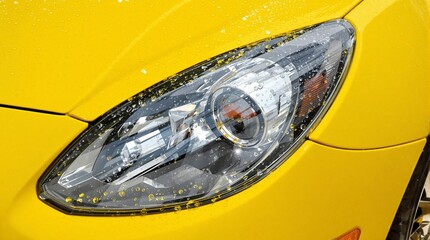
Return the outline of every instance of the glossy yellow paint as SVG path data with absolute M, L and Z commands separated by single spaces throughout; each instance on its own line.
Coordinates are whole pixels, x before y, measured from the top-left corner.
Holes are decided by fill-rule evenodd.
M 383 0 L 379 1 L 364 1 L 345 17 L 354 25 L 357 31 L 357 42 L 352 64 L 345 82 L 333 105 L 322 121 L 310 137 L 313 140 L 328 145 L 344 148 L 362 149 L 384 147 L 412 141 L 429 135 L 430 131 L 430 25 L 429 5 L 422 0 Z
M 338 1 L 334 0 L 294 0 L 284 1 L 268 0 L 238 1 L 223 0 L 215 1 L 185 0 L 150 0 L 56 1 L 6 0 L 0 2 L 0 100 L 2 104 L 66 113 L 72 110 L 71 114 L 85 120 L 93 120 L 116 105 L 153 84 L 201 61 L 237 47 L 274 35 L 320 22 L 343 16 L 361 0 Z M 143 75 L 140 71 L 143 67 L 149 74 Z
M 282 239 L 286 236 L 290 239 L 332 239 L 357 226 L 362 230 L 361 240 L 372 239 L 384 239 L 409 178 L 426 140 L 421 140 L 395 147 L 375 150 L 343 150 L 331 148 L 309 141 L 305 142 L 288 161 L 260 182 L 248 189 L 227 199 L 198 208 L 176 212 L 152 215 L 121 217 L 87 217 L 66 215 L 45 204 L 37 198 L 35 190 L 36 181 L 56 156 L 86 125 L 68 117 L 47 115 L 0 108 L 0 118 L 12 116 L 14 120 L 9 120 L 7 129 L 2 123 L 0 141 L 3 151 L 3 159 L 14 159 L 10 161 L 2 161 L 0 188 L 2 191 L 0 215 L 0 239 L 74 239 L 263 239 Z
M 24 190 L 23 186 L 30 185 L 34 186 L 30 191 L 37 200 L 35 188 L 37 180 L 47 167 L 47 160 L 51 161 L 82 131 L 87 127 L 87 123 L 82 122 L 66 116 L 45 114 L 5 108 L 0 108 L 0 144 L 1 154 L 0 161 L 1 165 L 0 170 L 0 220 L 0 239 L 16 239 L 14 238 L 5 238 L 2 233 L 8 232 L 3 223 L 11 207 L 15 205 L 16 199 Z
M 363 231 L 360 239 L 384 239 L 408 181 L 430 131 L 429 64 L 429 16 L 423 0 L 395 0 L 365 1 L 347 15 L 360 0 L 341 1 L 331 0 L 250 1 L 246 3 L 230 1 L 129 1 L 16 1 L 0 1 L 0 104 L 39 109 L 68 114 L 82 120 L 91 121 L 126 99 L 159 81 L 196 63 L 247 43 L 320 22 L 345 16 L 357 29 L 356 50 L 348 76 L 334 104 L 307 141 L 279 168 L 256 185 L 234 196 L 216 203 L 184 211 L 145 216 L 123 217 L 86 217 L 65 215 L 40 201 L 35 191 L 37 181 L 56 156 L 88 125 L 71 117 L 0 108 L 0 144 L 2 152 L 0 174 L 0 239 L 202 239 L 332 239 L 357 226 Z M 321 144 L 347 148 L 385 148 L 370 150 L 344 150 L 325 146 Z

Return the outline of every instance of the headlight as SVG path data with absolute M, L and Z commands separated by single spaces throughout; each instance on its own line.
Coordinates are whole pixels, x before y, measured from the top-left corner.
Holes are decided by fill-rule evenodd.
M 38 188 L 41 199 L 69 213 L 84 214 L 116 214 L 149 213 L 170 210 L 178 210 L 210 203 L 234 194 L 258 181 L 283 162 L 304 139 L 308 131 L 325 111 L 336 92 L 351 56 L 354 40 L 354 31 L 350 24 L 343 20 L 337 20 L 308 28 L 234 50 L 197 65 L 159 83 L 120 105 L 97 120 L 66 149 L 40 179 Z

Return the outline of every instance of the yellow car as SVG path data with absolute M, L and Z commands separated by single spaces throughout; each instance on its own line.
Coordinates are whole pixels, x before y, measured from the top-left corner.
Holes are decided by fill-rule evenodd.
M 172 1 L 120 0 L 62 1 L 0 0 L 0 240 L 37 239 L 289 239 L 429 239 L 430 185 L 427 175 L 429 171 L 430 145 L 427 141 L 430 131 L 430 5 L 428 0 L 334 0 Z

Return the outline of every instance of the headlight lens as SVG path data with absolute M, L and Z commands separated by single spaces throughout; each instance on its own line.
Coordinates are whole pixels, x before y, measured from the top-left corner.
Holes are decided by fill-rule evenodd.
M 343 20 L 337 20 L 308 28 L 234 50 L 197 65 L 159 83 L 120 105 L 97 120 L 64 151 L 39 181 L 40 198 L 68 213 L 87 214 L 115 214 L 148 213 L 189 208 L 216 201 L 231 195 L 249 186 L 262 178 L 286 159 L 289 153 L 302 142 L 310 128 L 324 112 L 336 91 L 350 59 L 354 41 L 354 31 L 350 24 Z

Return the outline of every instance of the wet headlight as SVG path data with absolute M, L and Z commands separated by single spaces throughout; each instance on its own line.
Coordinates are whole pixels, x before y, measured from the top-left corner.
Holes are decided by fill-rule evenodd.
M 342 19 L 311 27 L 234 50 L 190 68 L 155 85 L 120 105 L 97 120 L 66 149 L 40 179 L 38 189 L 40 198 L 66 212 L 77 214 L 121 214 L 148 213 L 189 208 L 213 202 L 237 193 L 261 179 L 285 160 L 288 156 L 304 139 L 308 131 L 327 108 L 338 88 L 352 53 L 354 38 L 354 31 L 350 24 Z

